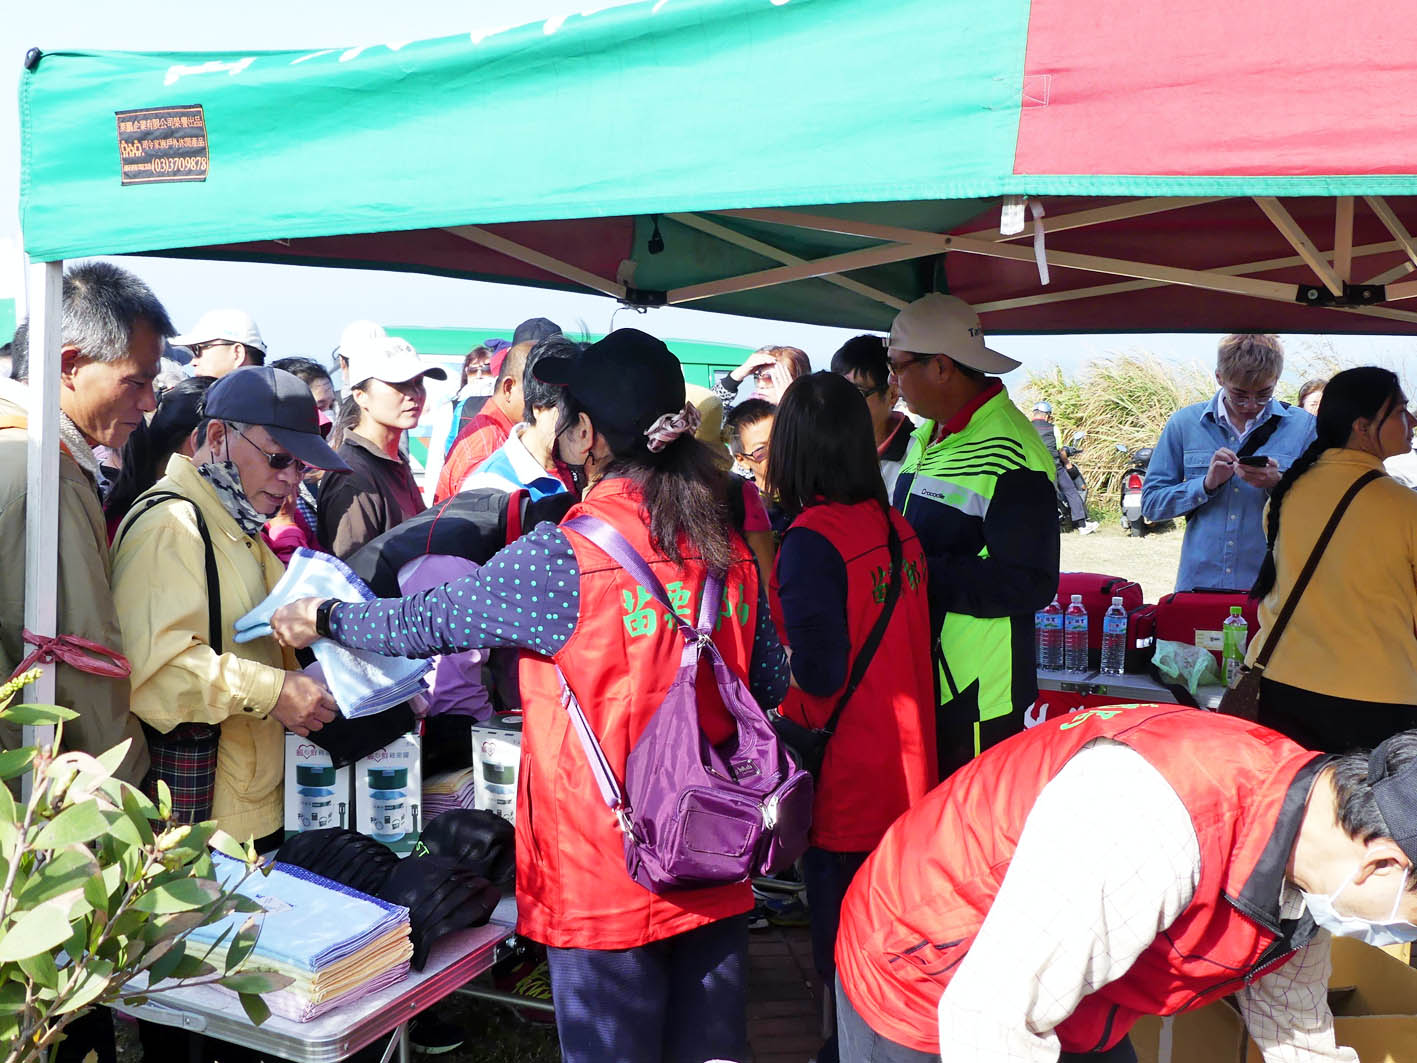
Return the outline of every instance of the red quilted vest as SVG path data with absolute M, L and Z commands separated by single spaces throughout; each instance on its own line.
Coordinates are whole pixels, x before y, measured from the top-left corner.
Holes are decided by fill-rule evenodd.
M 752 908 L 751 887 L 744 883 L 655 895 L 634 882 L 626 872 L 621 831 L 603 800 L 562 702 L 555 666 L 560 665 L 612 767 L 623 783 L 626 756 L 663 700 L 679 666 L 683 637 L 627 573 L 591 542 L 572 532 L 568 534 L 580 573 L 578 618 L 573 634 L 554 659 L 524 653 L 519 671 L 524 724 L 516 826 L 518 930 L 527 937 L 559 948 L 621 949 L 646 944 Z M 694 623 L 705 578 L 704 564 L 691 556 L 679 567 L 653 551 L 638 487 L 626 478 L 598 482 L 565 519 L 589 513 L 613 525 L 650 564 L 679 611 Z M 739 542 L 738 559 L 727 572 L 721 618 L 713 638 L 729 667 L 746 677 L 750 664 L 759 593 L 757 571 L 746 546 Z M 719 701 L 711 676 L 700 676 L 699 700 L 703 730 L 713 743 L 732 734 L 733 722 Z
M 902 544 L 903 571 L 900 595 L 880 643 L 828 746 L 814 801 L 810 844 L 836 852 L 864 852 L 873 849 L 892 822 L 938 782 L 934 694 L 925 558 L 914 529 L 893 509 L 891 515 Z M 792 529 L 808 529 L 824 537 L 844 559 L 847 580 L 846 615 L 851 652 L 846 663 L 847 672 L 880 614 L 889 581 L 889 555 L 880 505 L 869 501 L 852 505 L 830 504 L 810 506 L 793 522 Z M 779 711 L 807 727 L 822 727 L 828 721 L 840 693 L 818 698 L 793 687 Z M 782 630 L 775 577 L 771 603 Z
M 942 993 L 972 943 L 1005 874 L 1027 815 L 1041 789 L 1084 744 L 1103 736 L 1135 749 L 1167 779 L 1190 813 L 1202 857 L 1202 874 L 1191 903 L 1123 977 L 1085 997 L 1056 1031 L 1064 1051 L 1099 1051 L 1118 1043 L 1141 1014 L 1165 1015 L 1198 1007 L 1240 988 L 1246 980 L 1287 961 L 1295 952 L 1270 924 L 1279 893 L 1274 861 L 1282 873 L 1311 780 L 1326 759 L 1267 729 L 1236 718 L 1172 706 L 1128 706 L 1089 710 L 1038 726 L 996 746 L 960 770 L 897 821 L 852 884 L 843 906 L 836 956 L 840 980 L 853 1005 L 879 1034 L 920 1051 L 938 1052 L 937 1006 Z M 1267 888 L 1247 890 L 1264 854 Z M 1281 808 L 1292 788 L 1296 794 L 1281 820 Z M 1273 837 L 1278 848 L 1263 854 Z

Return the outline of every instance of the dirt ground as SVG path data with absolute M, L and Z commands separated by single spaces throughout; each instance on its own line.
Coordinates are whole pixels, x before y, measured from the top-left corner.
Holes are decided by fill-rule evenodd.
M 1128 578 L 1141 584 L 1145 601 L 1151 603 L 1174 589 L 1184 528 L 1179 522 L 1167 530 L 1154 532 L 1140 538 L 1130 538 L 1115 519 L 1103 523 L 1097 532 L 1085 537 L 1072 532 L 1061 535 L 1061 570 L 1092 572 Z

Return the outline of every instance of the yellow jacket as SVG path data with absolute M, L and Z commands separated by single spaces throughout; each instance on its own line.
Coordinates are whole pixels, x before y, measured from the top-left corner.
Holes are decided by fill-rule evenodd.
M 286 670 L 297 667 L 293 657 L 268 636 L 238 645 L 229 638 L 236 620 L 264 599 L 283 574 L 283 566 L 261 539 L 245 535 L 188 458 L 175 454 L 153 491 L 174 491 L 199 505 L 213 542 L 220 586 L 223 651 L 219 656 L 210 645 L 204 549 L 192 507 L 173 499 L 124 522 L 114 540 L 113 594 L 132 668 L 132 711 L 154 729 L 164 733 L 185 721 L 221 724 L 213 814 L 220 826 L 239 838 L 260 837 L 281 828 L 283 816 L 283 726 L 268 715 L 277 702 Z M 134 512 L 140 512 L 144 495 L 135 503 Z
M 1417 705 L 1417 493 L 1388 476 L 1363 487 L 1342 518 L 1277 645 L 1265 674 L 1271 680 L 1320 694 L 1377 703 Z M 1378 458 L 1356 450 L 1336 448 L 1325 451 L 1316 463 L 1295 482 L 1282 501 L 1280 530 L 1276 545 L 1277 584 L 1259 606 L 1260 636 L 1252 639 L 1247 659 L 1252 663 L 1342 494 L 1366 471 L 1384 468 Z

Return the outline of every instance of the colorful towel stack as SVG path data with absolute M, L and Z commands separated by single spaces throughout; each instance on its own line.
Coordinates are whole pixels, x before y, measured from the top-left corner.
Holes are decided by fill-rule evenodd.
M 268 875 L 252 874 L 238 890 L 263 906 L 260 937 L 245 967 L 269 969 L 293 977 L 293 984 L 277 992 L 262 995 L 273 1014 L 303 1023 L 339 1006 L 357 1000 L 403 979 L 409 973 L 412 950 L 409 909 L 374 898 L 292 865 L 276 863 Z M 229 946 L 249 916 L 239 913 L 191 933 L 193 944 L 215 942 L 229 926 L 230 932 L 212 951 L 208 961 L 221 969 Z M 245 870 L 240 863 L 220 856 L 214 858 L 217 876 L 224 882 L 236 881 Z M 232 998 L 230 990 L 203 986 L 200 992 Z
M 476 767 L 462 769 L 443 773 L 425 778 L 423 784 L 423 818 L 425 826 L 439 815 L 452 810 L 475 808 Z

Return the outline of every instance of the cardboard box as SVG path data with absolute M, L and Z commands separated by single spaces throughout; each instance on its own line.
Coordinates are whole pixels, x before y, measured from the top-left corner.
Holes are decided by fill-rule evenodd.
M 470 727 L 472 764 L 476 774 L 475 805 L 476 809 L 491 811 L 515 825 L 516 802 L 522 737 L 520 729 L 491 726 Z
M 1130 1035 L 1139 1063 L 1242 1063 L 1245 1059 L 1247 1036 L 1243 1023 L 1235 1007 L 1227 1000 L 1222 1000 L 1202 1008 L 1167 1017 L 1143 1016 L 1135 1023 Z
M 309 740 L 286 732 L 284 759 L 284 831 L 286 839 L 303 831 L 333 827 L 350 827 L 354 809 L 351 771 L 349 767 L 335 768 L 329 754 Z
M 356 762 L 353 769 L 354 809 L 353 829 L 381 841 L 396 853 L 406 855 L 413 850 L 420 836 L 422 795 L 421 740 L 417 733 L 408 733 Z
M 1337 1043 L 1354 1049 L 1362 1063 L 1414 1063 L 1417 1059 L 1417 972 L 1402 958 L 1405 948 L 1377 949 L 1350 938 L 1332 939 L 1333 970 L 1328 991 Z M 1165 1018 L 1146 1016 L 1137 1021 L 1130 1035 L 1140 1063 L 1264 1063 L 1258 1046 L 1249 1038 L 1237 1009 L 1229 998 L 1196 1010 Z

